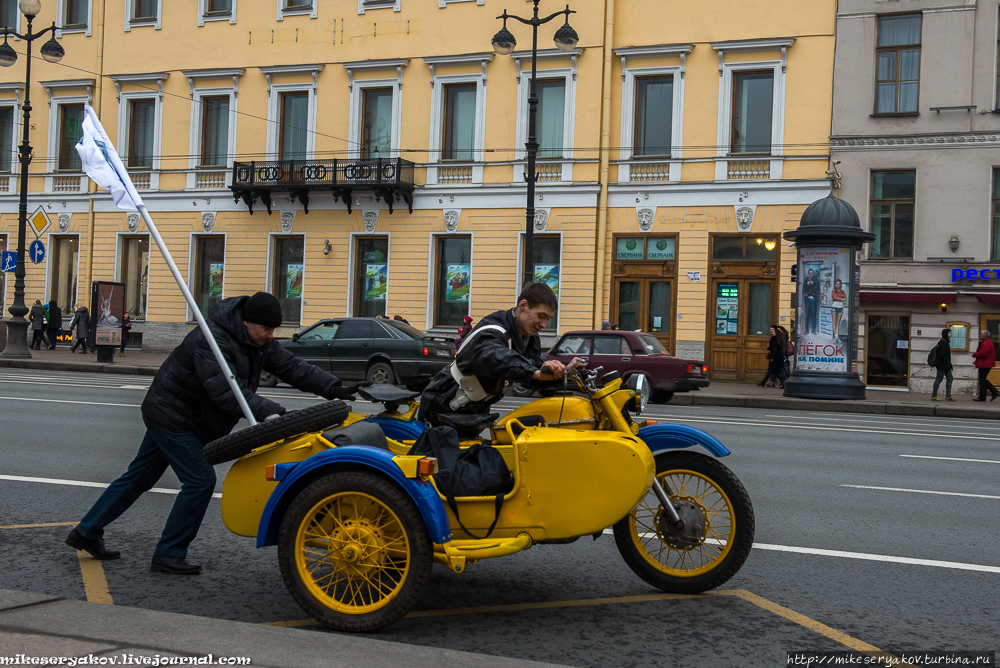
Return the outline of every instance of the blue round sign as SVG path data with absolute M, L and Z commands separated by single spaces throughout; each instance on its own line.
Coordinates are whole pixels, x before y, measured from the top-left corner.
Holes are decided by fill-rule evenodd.
M 35 240 L 30 244 L 28 253 L 31 260 L 35 265 L 43 261 L 45 257 L 45 248 L 43 244 L 40 240 Z

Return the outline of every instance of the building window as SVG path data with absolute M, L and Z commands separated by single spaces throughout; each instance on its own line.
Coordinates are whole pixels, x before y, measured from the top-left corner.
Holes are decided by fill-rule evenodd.
M 79 252 L 79 241 L 77 237 L 65 237 L 55 236 L 50 238 L 51 258 L 49 262 L 51 267 L 50 298 L 55 300 L 65 316 L 72 313 L 75 309 L 77 298 L 77 284 Z
M 137 99 L 129 101 L 129 128 L 127 157 L 129 167 L 151 168 L 153 165 L 156 101 L 152 99 Z
M 918 111 L 919 66 L 920 56 L 921 24 L 921 14 L 912 15 L 879 17 L 878 27 L 876 96 L 875 114 L 914 113 Z
M 133 0 L 132 17 L 132 21 L 151 21 L 157 19 L 158 4 L 158 0 Z
M 0 109 L 0 173 L 11 173 L 13 169 L 14 125 L 14 107 L 4 107 Z
M 561 241 L 559 236 L 547 236 L 533 235 L 532 249 L 533 261 L 533 282 L 545 283 L 550 287 L 558 298 L 560 294 L 560 251 Z M 547 323 L 546 330 L 558 330 L 558 312 Z
M 209 310 L 223 298 L 225 259 L 225 237 L 218 235 L 198 236 L 195 241 L 196 245 L 195 249 L 196 263 L 194 287 L 194 297 L 203 316 L 207 317 Z
M 873 172 L 872 177 L 871 214 L 871 230 L 877 237 L 870 245 L 870 258 L 877 259 L 899 258 L 910 259 L 913 255 L 913 235 L 915 196 L 915 171 L 893 171 L 889 172 Z
M 277 297 L 282 307 L 283 323 L 295 325 L 301 324 L 301 309 L 304 280 L 304 237 L 276 237 L 274 246 L 272 274 L 272 286 L 271 293 Z
M 89 8 L 89 0 L 64 0 L 64 14 L 63 27 L 68 28 L 77 28 L 86 26 L 87 22 L 87 15 Z
M 393 88 L 373 88 L 364 90 L 362 94 L 362 116 L 363 120 L 362 135 L 362 158 L 377 158 L 390 156 L 392 125 Z
M 969 351 L 969 336 L 970 324 L 962 322 L 949 322 L 946 327 L 951 331 L 950 347 L 953 352 L 958 351 Z
M 69 171 L 81 171 L 82 167 L 81 159 L 75 147 L 82 135 L 82 123 L 85 113 L 83 104 L 60 105 L 59 113 L 60 123 L 58 133 L 59 148 L 58 169 Z
M 354 283 L 355 289 L 353 315 L 357 317 L 369 317 L 384 316 L 386 312 L 388 268 L 388 237 L 364 237 L 357 240 Z
M 120 272 L 120 281 L 125 284 L 125 308 L 133 320 L 145 320 L 146 316 L 149 260 L 149 236 L 139 237 L 122 237 L 121 244 L 122 250 Z
M 476 129 L 477 83 L 455 84 L 445 86 L 444 95 L 444 123 L 442 160 L 475 160 L 474 153 Z
M 991 240 L 991 260 L 1000 260 L 1000 169 L 994 167 L 993 174 L 992 199 L 992 208 L 993 212 Z M 8 147 L 7 153 L 9 156 L 10 150 Z
M 731 145 L 731 154 L 770 154 L 772 143 L 772 127 L 774 80 L 774 70 L 736 72 L 733 76 L 733 103 Z
M 205 14 L 219 14 L 223 13 L 227 14 L 232 11 L 232 0 L 206 0 Z
M 313 0 L 284 0 L 284 10 L 304 10 L 311 9 L 313 5 Z
M 634 156 L 669 156 L 671 152 L 671 134 L 673 122 L 673 76 L 659 76 L 636 79 L 636 112 L 635 117 Z
M 17 0 L 0 0 L 0 23 L 2 28 L 7 28 L 18 29 L 19 17 L 18 4 Z
M 464 324 L 464 317 L 469 314 L 471 282 L 472 248 L 472 237 L 440 236 L 437 241 L 436 256 L 436 275 L 434 321 L 435 327 L 458 327 Z
M 309 95 L 306 91 L 301 93 L 286 93 L 281 95 L 279 146 L 279 160 L 305 160 L 307 156 L 309 102 Z
M 777 261 L 778 238 L 762 236 L 758 237 L 750 236 L 712 236 L 712 259 L 716 261 L 743 261 L 760 262 Z
M 565 79 L 538 81 L 536 87 L 538 97 L 537 126 L 537 141 L 539 145 L 538 157 L 562 157 L 564 153 L 564 137 L 566 98 L 566 84 Z
M 229 129 L 229 115 L 230 99 L 228 95 L 219 97 L 206 97 L 202 99 L 202 136 L 201 167 L 211 166 L 215 167 L 227 165 L 228 155 Z

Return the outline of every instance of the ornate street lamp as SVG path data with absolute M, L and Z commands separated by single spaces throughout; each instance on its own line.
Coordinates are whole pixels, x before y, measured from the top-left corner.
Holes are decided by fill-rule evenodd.
M 12 35 L 24 41 L 26 46 L 25 98 L 22 106 L 23 118 L 23 135 L 19 150 L 20 173 L 19 184 L 18 256 L 15 270 L 14 301 L 8 310 L 12 317 L 6 320 L 7 330 L 7 344 L 0 357 L 5 358 L 31 358 L 27 343 L 28 322 L 24 317 L 29 311 L 24 301 L 25 273 L 25 242 L 27 219 L 28 173 L 32 150 L 29 140 L 32 43 L 51 31 L 53 36 L 39 49 L 42 56 L 49 63 L 57 63 L 63 58 L 65 51 L 55 39 L 56 23 L 36 33 L 32 31 L 33 18 L 41 11 L 41 0 L 19 0 L 18 7 L 26 18 L 28 28 L 26 34 L 20 34 L 11 28 L 0 30 L 4 40 L 0 48 L 0 66 L 9 67 L 15 64 L 18 55 L 8 43 L 8 36 Z
M 525 175 L 527 187 L 526 226 L 522 286 L 534 281 L 533 243 L 534 207 L 534 191 L 537 178 L 535 167 L 538 145 L 536 138 L 536 121 L 538 101 L 536 89 L 537 36 L 538 27 L 561 15 L 565 15 L 565 23 L 555 32 L 554 39 L 557 48 L 566 52 L 574 49 L 579 41 L 578 33 L 567 23 L 569 15 L 576 12 L 569 9 L 569 5 L 563 10 L 544 18 L 539 17 L 539 0 L 533 0 L 533 18 L 527 19 L 504 12 L 498 19 L 503 19 L 503 27 L 493 37 L 492 44 L 495 52 L 501 55 L 510 55 L 516 46 L 516 39 L 506 26 L 507 20 L 512 19 L 532 27 L 532 64 L 529 89 L 528 108 L 528 131 L 526 144 L 527 156 L 527 167 Z

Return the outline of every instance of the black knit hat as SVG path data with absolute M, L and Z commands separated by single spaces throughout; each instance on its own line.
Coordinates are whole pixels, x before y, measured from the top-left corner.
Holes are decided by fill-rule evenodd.
M 272 328 L 279 327 L 282 323 L 282 310 L 278 299 L 268 292 L 258 292 L 246 299 L 241 310 L 243 320 L 249 322 Z

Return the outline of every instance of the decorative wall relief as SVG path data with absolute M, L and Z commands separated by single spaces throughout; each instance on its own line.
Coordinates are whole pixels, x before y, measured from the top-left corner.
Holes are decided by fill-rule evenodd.
M 211 233 L 213 230 L 216 214 L 209 212 L 202 212 L 202 221 L 203 229 L 205 233 Z
M 281 227 L 283 232 L 288 233 L 292 231 L 295 215 L 295 211 L 286 211 L 280 213 Z
M 379 213 L 376 209 L 372 211 L 363 211 L 363 217 L 364 227 L 366 232 L 371 233 L 375 231 L 378 219 Z
M 736 218 L 739 231 L 745 232 L 751 229 L 755 212 L 755 206 L 740 206 L 736 208 Z
M 456 232 L 460 218 L 461 211 L 457 210 L 448 210 L 444 212 L 445 226 L 447 232 Z
M 68 233 L 71 218 L 70 214 L 58 214 L 58 226 L 61 233 Z
M 136 213 L 127 214 L 127 222 L 128 228 L 131 233 L 135 233 L 138 229 L 140 218 L 140 214 Z
M 638 210 L 637 215 L 640 232 L 649 232 L 652 228 L 654 216 L 654 210 L 646 208 Z
M 537 232 L 544 232 L 546 229 L 550 211 L 550 209 L 540 209 L 536 208 L 534 212 L 534 230 Z

